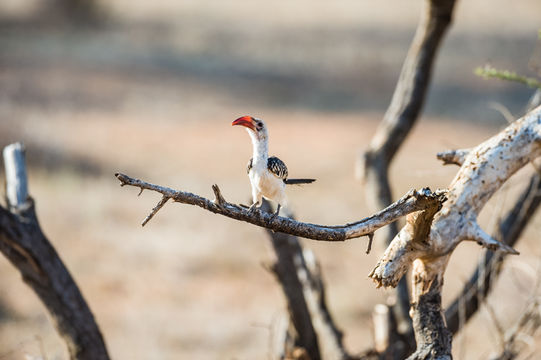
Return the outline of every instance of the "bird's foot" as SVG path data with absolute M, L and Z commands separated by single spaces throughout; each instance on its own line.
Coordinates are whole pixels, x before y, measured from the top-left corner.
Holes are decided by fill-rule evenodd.
M 248 212 L 251 213 L 255 213 L 258 208 L 258 203 L 256 202 L 254 203 L 248 208 Z
M 279 214 L 281 207 L 281 206 L 282 205 L 278 204 L 277 209 L 271 216 L 271 221 L 275 219 Z

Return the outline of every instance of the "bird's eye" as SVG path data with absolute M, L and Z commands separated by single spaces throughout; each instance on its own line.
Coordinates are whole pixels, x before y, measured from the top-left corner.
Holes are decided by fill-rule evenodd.
M 256 126 L 259 130 L 260 129 L 263 127 L 262 122 L 258 121 L 256 122 Z

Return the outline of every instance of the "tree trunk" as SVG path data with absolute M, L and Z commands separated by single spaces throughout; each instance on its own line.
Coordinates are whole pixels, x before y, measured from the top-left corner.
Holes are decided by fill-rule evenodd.
M 21 144 L 15 144 L 4 148 L 4 160 L 6 169 L 7 191 L 9 210 L 0 206 L 0 250 L 19 271 L 24 281 L 39 297 L 51 315 L 54 325 L 61 336 L 66 342 L 71 359 L 84 360 L 105 360 L 109 358 L 103 338 L 91 311 L 76 284 L 54 248 L 42 232 L 36 215 L 33 201 L 28 195 L 25 163 Z

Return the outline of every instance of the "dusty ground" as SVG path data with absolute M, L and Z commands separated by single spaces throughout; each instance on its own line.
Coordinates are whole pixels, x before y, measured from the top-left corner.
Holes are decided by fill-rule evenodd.
M 246 133 L 229 125 L 238 115 L 251 114 L 267 119 L 271 133 L 271 152 L 286 160 L 292 176 L 316 176 L 317 183 L 289 191 L 292 208 L 300 220 L 328 224 L 344 223 L 367 216 L 361 184 L 354 178 L 354 163 L 381 118 L 417 20 L 421 2 L 389 8 L 369 2 L 339 1 L 327 4 L 250 2 L 160 1 L 135 3 L 118 0 L 104 4 L 121 22 L 100 30 L 81 30 L 32 25 L 23 19 L 36 3 L 5 2 L 2 11 L 11 21 L 0 30 L 0 146 L 22 139 L 28 146 L 30 186 L 43 228 L 80 285 L 104 333 L 113 359 L 268 359 L 274 327 L 285 307 L 277 284 L 260 264 L 272 261 L 273 254 L 263 230 L 190 207 L 169 204 L 143 229 L 139 224 L 158 199 L 157 195 L 119 187 L 113 174 L 119 171 L 157 183 L 211 197 L 211 185 L 218 182 L 227 200 L 246 203 L 250 189 L 244 171 L 251 147 Z M 520 7 L 510 8 L 506 1 L 461 1 L 453 30 L 443 47 L 426 113 L 393 164 L 392 177 L 396 198 L 411 188 L 447 186 L 457 169 L 439 165 L 433 154 L 443 149 L 470 147 L 489 137 L 506 124 L 499 114 L 487 107 L 488 100 L 499 100 L 517 115 L 530 92 L 518 86 L 481 80 L 470 75 L 473 68 L 487 61 L 533 75 L 526 65 L 533 50 L 541 8 L 536 1 L 522 1 Z M 328 289 L 329 303 L 351 351 L 361 351 L 371 345 L 370 314 L 375 304 L 385 300 L 387 292 L 375 288 L 366 276 L 377 261 L 378 251 L 366 256 L 364 239 L 341 244 L 306 243 L 321 261 Z M 68 359 L 65 350 L 41 304 L 9 263 L 0 256 L 0 359 L 19 359 L 44 352 L 48 359 Z M 490 301 L 503 325 L 509 328 L 532 293 L 541 252 L 536 242 L 541 223 L 537 218 L 530 226 L 518 248 L 523 255 L 512 258 Z M 457 359 L 484 359 L 498 347 L 498 338 L 487 312 L 483 309 L 455 341 L 454 351 Z M 446 278 L 444 302 L 448 303 L 463 284 L 481 253 L 476 244 L 462 244 L 453 256 Z M 523 184 L 530 168 L 514 177 L 483 213 L 484 227 L 489 230 Z

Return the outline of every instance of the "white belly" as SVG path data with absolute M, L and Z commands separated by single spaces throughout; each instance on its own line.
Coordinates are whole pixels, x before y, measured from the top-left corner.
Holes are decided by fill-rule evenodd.
M 252 186 L 252 190 L 254 197 L 257 196 L 259 199 L 261 196 L 265 198 L 276 202 L 284 206 L 286 205 L 285 184 L 283 180 L 277 177 L 271 173 L 267 171 L 261 173 L 254 171 L 250 171 L 249 176 Z M 255 198 L 253 201 L 257 201 Z

